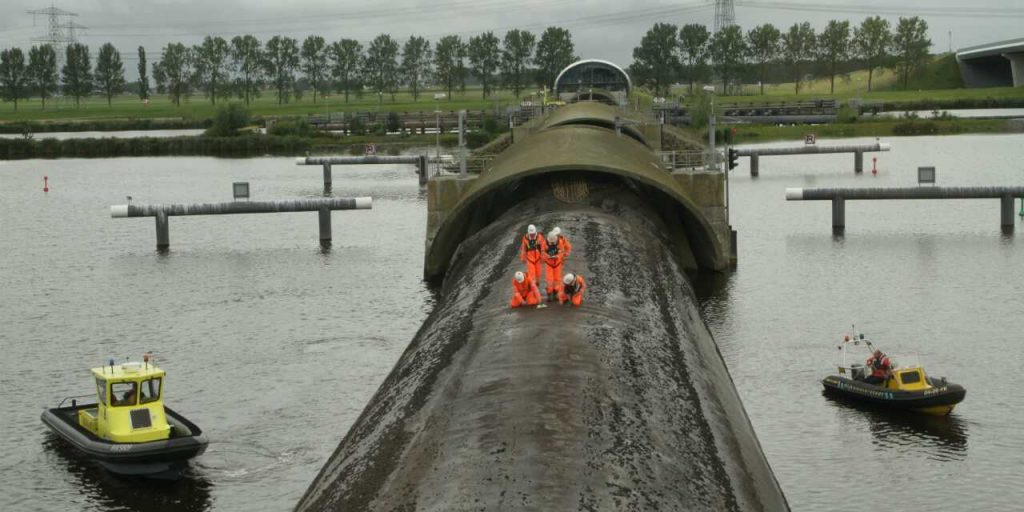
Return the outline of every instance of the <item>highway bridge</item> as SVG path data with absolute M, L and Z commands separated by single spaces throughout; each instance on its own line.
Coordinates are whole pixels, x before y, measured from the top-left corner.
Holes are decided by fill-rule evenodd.
M 985 44 L 957 50 L 956 57 L 965 85 L 969 87 L 1024 87 L 1024 38 Z

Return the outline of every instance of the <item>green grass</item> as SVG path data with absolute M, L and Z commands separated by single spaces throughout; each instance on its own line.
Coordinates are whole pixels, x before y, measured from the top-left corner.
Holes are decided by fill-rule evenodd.
M 911 77 L 907 90 L 903 90 L 896 74 L 890 69 L 876 69 L 872 79 L 872 91 L 868 92 L 868 72 L 864 70 L 855 71 L 847 75 L 836 77 L 834 94 L 830 93 L 829 77 L 820 78 L 801 84 L 800 94 L 795 94 L 793 82 L 764 85 L 764 95 L 760 95 L 757 84 L 746 84 L 741 87 L 742 94 L 716 97 L 717 102 L 728 103 L 791 102 L 830 98 L 841 100 L 856 98 L 867 101 L 907 102 L 912 101 L 952 101 L 964 99 L 1024 99 L 1024 88 L 1005 87 L 1001 88 L 964 88 L 956 62 L 952 55 L 944 55 L 936 58 L 920 73 Z M 686 95 L 689 86 L 680 86 L 673 89 L 674 94 Z
M 197 95 L 182 101 L 181 107 L 173 105 L 166 95 L 154 95 L 147 107 L 134 95 L 125 94 L 115 97 L 109 108 L 105 98 L 91 97 L 84 100 L 80 108 L 75 108 L 73 99 L 48 100 L 44 110 L 38 98 L 20 101 L 16 113 L 12 102 L 0 102 L 0 123 L 5 122 L 62 120 L 147 119 L 206 119 L 214 116 L 216 109 L 207 98 Z M 332 112 L 379 111 L 432 111 L 436 109 L 446 110 L 493 110 L 496 105 L 502 108 L 520 102 L 508 91 L 500 91 L 482 100 L 480 89 L 468 89 L 464 95 L 455 91 L 450 99 L 435 101 L 433 96 L 436 90 L 421 91 L 418 101 L 414 101 L 411 94 L 403 91 L 397 94 L 394 102 L 385 94 L 381 104 L 377 95 L 364 95 L 361 99 L 350 94 L 350 102 L 346 104 L 343 95 L 333 94 L 326 98 L 319 98 L 317 103 L 313 103 L 312 94 L 307 92 L 302 99 L 279 105 L 272 91 L 266 91 L 249 106 L 251 115 L 259 117 L 294 116 Z

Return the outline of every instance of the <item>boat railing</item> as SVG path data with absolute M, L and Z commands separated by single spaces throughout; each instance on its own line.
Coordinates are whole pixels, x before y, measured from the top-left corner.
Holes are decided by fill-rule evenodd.
M 96 396 L 93 394 L 83 394 L 85 395 L 70 396 L 64 397 L 60 403 L 58 404 L 57 408 L 62 408 L 67 401 L 70 400 L 72 401 L 72 407 L 77 407 L 77 400 L 81 398 L 93 398 Z

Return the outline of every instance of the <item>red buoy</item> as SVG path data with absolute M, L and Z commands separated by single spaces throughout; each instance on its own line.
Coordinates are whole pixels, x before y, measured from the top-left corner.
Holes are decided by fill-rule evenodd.
M 872 159 L 873 163 L 872 173 L 873 175 L 877 175 L 877 157 L 873 157 Z
M 44 186 L 43 190 L 45 194 L 46 193 L 49 191 L 48 184 L 48 176 L 44 176 Z

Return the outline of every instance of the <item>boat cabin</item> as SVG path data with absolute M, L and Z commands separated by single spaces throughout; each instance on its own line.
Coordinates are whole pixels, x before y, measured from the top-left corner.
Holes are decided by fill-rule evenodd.
M 165 372 L 149 362 L 148 356 L 144 362 L 128 362 L 115 366 L 111 360 L 110 365 L 91 369 L 97 387 L 97 407 L 80 409 L 77 415 L 81 426 L 100 438 L 119 443 L 140 443 L 168 439 L 170 435 L 170 427 L 167 421 L 162 399 L 163 385 Z
M 928 389 L 932 387 L 928 382 L 923 368 L 916 366 L 911 367 L 895 368 L 891 370 L 889 378 L 885 381 L 885 387 L 889 389 L 908 391 L 914 391 Z

